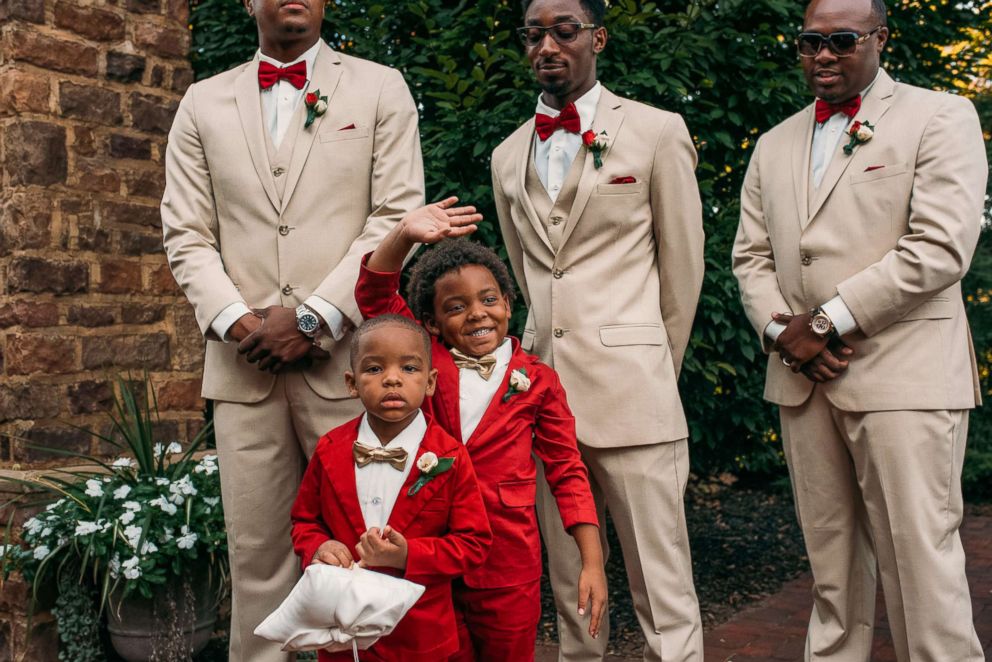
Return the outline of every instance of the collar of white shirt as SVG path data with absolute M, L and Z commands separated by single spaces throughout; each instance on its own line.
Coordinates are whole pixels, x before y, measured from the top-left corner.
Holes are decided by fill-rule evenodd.
M 575 105 L 581 120 L 581 131 L 586 131 L 591 128 L 602 91 L 602 85 L 597 81 L 595 85 L 581 97 L 575 101 Z M 537 103 L 536 112 L 547 115 L 551 117 L 556 117 L 560 114 L 560 110 L 553 109 L 544 103 L 540 94 Z
M 322 40 L 318 39 L 313 46 L 302 54 L 302 55 L 291 62 L 285 63 L 264 54 L 259 49 L 258 54 L 259 60 L 270 63 L 278 67 L 284 67 L 292 65 L 305 60 L 307 68 L 307 83 L 309 83 L 313 76 L 313 70 L 316 58 L 321 46 Z
M 513 353 L 511 340 L 506 337 L 493 353 L 496 359 L 496 364 L 489 380 L 483 380 L 477 370 L 464 368 L 459 370 L 459 402 L 462 439 L 466 443 L 471 437 L 501 386 Z
M 381 446 L 388 449 L 397 448 L 402 448 L 408 452 L 408 460 L 407 467 L 419 448 L 427 429 L 427 422 L 423 412 L 418 410 L 414 419 L 395 437 L 387 444 L 383 445 L 371 427 L 368 421 L 369 414 L 366 412 L 362 417 L 358 432 L 358 441 L 363 444 L 374 448 Z M 373 465 L 369 464 L 361 468 L 363 469 Z

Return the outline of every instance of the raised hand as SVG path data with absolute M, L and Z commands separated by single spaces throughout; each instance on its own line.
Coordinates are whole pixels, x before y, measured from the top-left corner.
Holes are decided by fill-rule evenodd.
M 445 238 L 455 238 L 469 235 L 477 230 L 477 224 L 483 219 L 474 206 L 453 207 L 459 200 L 454 195 L 441 201 L 424 206 L 409 213 L 400 221 L 401 237 L 411 243 L 422 243 L 433 244 Z

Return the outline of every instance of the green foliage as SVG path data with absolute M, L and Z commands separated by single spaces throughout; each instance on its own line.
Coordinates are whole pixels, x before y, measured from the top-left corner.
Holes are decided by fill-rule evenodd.
M 707 237 L 707 275 L 681 384 L 685 408 L 690 420 L 694 464 L 704 470 L 782 471 L 776 412 L 761 399 L 765 365 L 758 341 L 743 315 L 729 257 L 738 218 L 740 185 L 756 137 L 810 102 L 797 62 L 792 40 L 802 24 L 803 3 L 792 0 L 611 0 L 606 23 L 612 36 L 600 63 L 599 78 L 616 93 L 684 114 L 699 149 L 698 179 L 704 203 Z M 396 67 L 403 72 L 420 107 L 428 200 L 454 193 L 480 207 L 487 217 L 476 238 L 503 251 L 490 188 L 489 157 L 493 149 L 533 112 L 537 89 L 512 29 L 522 23 L 518 0 L 397 0 L 374 2 L 339 1 L 328 6 L 325 38 L 339 50 Z M 893 41 L 884 63 L 903 82 L 944 89 L 964 88 L 989 52 L 991 7 L 974 8 L 972 3 L 926 3 L 904 0 L 889 2 Z M 255 26 L 234 0 L 198 0 L 193 11 L 194 64 L 200 78 L 250 58 L 256 47 Z M 976 429 L 990 425 L 980 413 L 972 418 Z M 942 46 L 957 44 L 951 56 L 942 55 Z M 979 347 L 992 349 L 992 339 L 986 336 Z M 980 282 L 992 289 L 992 276 L 985 276 Z M 525 316 L 513 316 L 519 326 Z
M 60 643 L 58 659 L 63 662 L 100 662 L 106 659 L 100 636 L 100 619 L 96 604 L 97 597 L 94 589 L 88 585 L 79 581 L 77 573 L 65 573 L 58 581 L 58 596 L 52 612 L 56 619 Z

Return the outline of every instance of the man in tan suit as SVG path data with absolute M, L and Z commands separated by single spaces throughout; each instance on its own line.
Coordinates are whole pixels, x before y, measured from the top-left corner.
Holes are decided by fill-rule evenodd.
M 873 631 L 877 562 L 898 660 L 984 660 L 971 618 L 971 604 L 958 528 L 963 514 L 960 481 L 969 411 L 981 398 L 960 285 L 978 240 L 988 168 L 977 114 L 967 99 L 896 83 L 878 64 L 889 35 L 882 0 L 814 0 L 808 7 L 798 44 L 805 76 L 818 100 L 759 138 L 742 190 L 741 220 L 732 258 L 747 314 L 769 352 L 765 398 L 779 405 L 787 460 L 801 524 L 815 580 L 814 608 L 808 631 L 805 660 L 869 661 Z
M 702 662 L 702 630 L 694 588 L 683 504 L 688 471 L 687 428 L 677 388 L 677 377 L 688 341 L 703 276 L 701 205 L 694 173 L 697 155 L 682 117 L 614 95 L 596 81 L 596 58 L 607 43 L 603 0 L 535 0 L 527 4 L 521 36 L 541 89 L 537 117 L 526 122 L 493 152 L 492 171 L 498 215 L 509 258 L 530 311 L 521 345 L 558 370 L 576 418 L 578 439 L 603 522 L 608 508 L 619 535 L 637 615 L 646 640 L 645 660 Z M 578 559 L 546 490 L 539 489 L 539 512 L 557 605 L 562 661 L 603 660 L 609 631 L 596 641 L 588 637 L 576 612 Z M 597 143 L 586 147 L 582 134 L 593 131 Z
M 361 255 L 372 250 L 406 212 L 423 204 L 423 176 L 415 106 L 401 75 L 392 69 L 335 52 L 319 39 L 325 0 L 243 0 L 258 26 L 260 51 L 252 61 L 192 86 L 182 101 L 170 135 L 167 154 L 167 186 L 162 205 L 165 245 L 174 275 L 191 302 L 207 343 L 202 396 L 215 400 L 215 422 L 233 580 L 230 660 L 274 661 L 290 659 L 278 646 L 253 636 L 253 630 L 288 594 L 299 574 L 290 542 L 290 510 L 306 460 L 321 435 L 360 412 L 359 403 L 349 399 L 343 375 L 348 362 L 349 329 L 361 321 L 353 295 Z

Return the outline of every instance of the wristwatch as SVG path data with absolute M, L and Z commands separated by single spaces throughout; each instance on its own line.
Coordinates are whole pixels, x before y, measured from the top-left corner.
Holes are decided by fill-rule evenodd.
M 825 338 L 833 333 L 834 329 L 834 324 L 828 315 L 818 306 L 813 308 L 809 312 L 810 318 L 809 325 L 812 332 L 821 338 Z
M 314 338 L 318 333 L 320 329 L 320 319 L 317 314 L 312 311 L 308 306 L 301 304 L 295 309 L 297 322 L 297 327 L 299 331 L 309 338 Z

